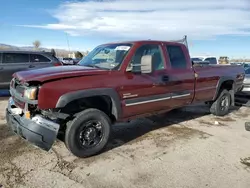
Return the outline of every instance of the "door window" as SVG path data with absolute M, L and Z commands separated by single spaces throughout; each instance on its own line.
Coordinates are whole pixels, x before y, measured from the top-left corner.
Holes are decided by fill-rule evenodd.
M 150 44 L 146 44 L 148 45 L 143 45 L 137 49 L 133 57 L 131 62 L 133 65 L 133 71 L 140 72 L 141 70 L 141 65 L 140 67 L 141 61 L 142 56 L 147 55 L 152 55 L 152 61 L 153 71 L 165 69 L 164 64 L 164 62 L 160 47 L 158 46 L 160 45 Z M 131 66 L 131 65 L 132 64 L 128 65 Z
M 167 48 L 167 52 L 169 57 L 172 69 L 186 69 L 187 63 L 185 56 L 181 47 L 182 46 L 168 45 L 165 47 Z
M 28 63 L 29 61 L 29 56 L 28 54 L 16 53 L 3 53 L 3 63 Z
M 51 60 L 46 57 L 42 55 L 38 54 L 30 54 L 30 61 L 33 62 L 51 62 L 49 61 Z

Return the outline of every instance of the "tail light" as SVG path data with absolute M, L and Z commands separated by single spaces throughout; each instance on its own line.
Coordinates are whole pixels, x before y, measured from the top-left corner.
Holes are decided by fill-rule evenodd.
M 64 65 L 60 62 L 57 62 L 52 65 L 56 66 L 60 66 Z

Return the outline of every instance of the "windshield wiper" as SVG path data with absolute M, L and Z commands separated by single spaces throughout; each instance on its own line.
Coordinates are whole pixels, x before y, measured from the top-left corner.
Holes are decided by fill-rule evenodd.
M 82 65 L 85 66 L 89 67 L 100 68 L 100 69 L 102 68 L 94 64 L 89 64 L 87 65 Z

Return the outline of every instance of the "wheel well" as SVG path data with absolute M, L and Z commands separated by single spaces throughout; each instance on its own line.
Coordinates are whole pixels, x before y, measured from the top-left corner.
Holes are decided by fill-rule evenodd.
M 222 82 L 220 86 L 217 91 L 216 95 L 214 99 L 215 100 L 219 97 L 220 93 L 225 89 L 229 91 L 235 89 L 233 88 L 234 86 L 234 81 L 232 80 L 227 80 L 223 82 Z M 234 101 L 234 94 L 231 93 L 231 100 Z
M 234 88 L 233 87 L 234 81 L 232 80 L 228 80 L 226 81 L 225 81 L 221 84 L 220 89 L 220 91 L 224 89 L 227 89 L 229 91 Z
M 86 109 L 91 108 L 95 108 L 100 110 L 107 114 L 110 118 L 113 123 L 116 119 L 115 115 L 112 112 L 112 101 L 110 97 L 109 96 L 101 95 L 103 96 L 98 96 L 88 97 L 80 99 L 75 100 L 67 104 L 61 111 L 68 114 L 73 115 Z

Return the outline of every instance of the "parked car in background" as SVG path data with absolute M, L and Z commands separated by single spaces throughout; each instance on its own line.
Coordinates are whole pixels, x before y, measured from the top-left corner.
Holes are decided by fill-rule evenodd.
M 218 64 L 217 58 L 212 56 L 198 56 L 196 57 L 192 57 L 191 60 L 197 63 L 200 63 L 198 62 L 203 63 L 214 64 Z
M 44 52 L 24 51 L 0 51 L 0 89 L 8 89 L 13 74 L 18 71 L 33 69 L 43 68 L 45 67 L 58 66 L 62 65 L 58 59 L 49 52 Z
M 243 63 L 244 68 L 246 71 L 249 67 L 250 69 L 250 64 L 248 63 Z
M 191 60 L 194 66 L 199 65 L 197 66 L 202 65 L 209 65 L 210 62 L 208 61 L 204 61 L 200 58 L 191 58 Z
M 82 58 L 75 58 L 73 60 L 75 66 Z
M 74 63 L 73 58 L 69 58 L 67 57 L 61 58 L 62 57 L 58 58 L 63 64 L 64 65 L 74 65 Z
M 250 94 L 250 67 L 246 68 L 245 69 L 245 77 L 243 83 L 243 87 L 242 92 L 249 92 Z

